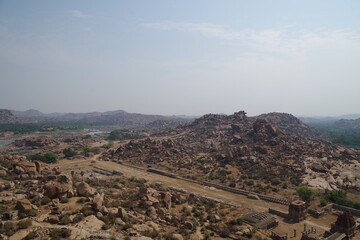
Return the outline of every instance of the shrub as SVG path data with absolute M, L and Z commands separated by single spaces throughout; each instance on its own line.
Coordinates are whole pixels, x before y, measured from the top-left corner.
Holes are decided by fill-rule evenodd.
M 84 206 L 81 210 L 82 213 L 86 216 L 93 215 L 94 213 L 94 212 L 90 206 Z
M 82 204 L 86 202 L 87 200 L 88 199 L 81 197 L 83 198 L 79 198 L 76 203 L 78 203 Z
M 127 222 L 124 226 L 123 224 L 122 230 L 126 230 L 130 228 L 133 228 L 133 225 L 128 223 Z
M 24 240 L 28 240 L 35 239 L 37 236 L 35 232 L 31 232 L 24 238 L 22 239 Z
M 54 240 L 60 240 L 62 238 L 66 238 L 70 237 L 71 233 L 71 230 L 70 230 L 66 228 L 61 228 L 59 229 L 55 228 L 50 230 L 50 234 L 49 234 L 51 239 Z
M 109 141 L 104 147 L 107 149 L 115 147 L 114 146 L 114 142 L 113 141 Z
M 144 232 L 143 235 L 150 238 L 155 239 L 159 236 L 159 232 L 155 230 L 148 230 Z
M 58 158 L 59 158 L 57 154 L 50 152 L 48 152 L 43 155 L 38 154 L 27 157 L 31 160 L 37 160 L 47 163 L 56 163 Z
M 19 212 L 18 215 L 19 219 L 22 219 L 27 217 L 27 215 L 23 212 Z
M 230 225 L 239 225 L 243 224 L 243 219 L 241 218 L 236 218 L 238 219 L 234 219 L 229 222 Z
M 358 202 L 354 202 L 346 198 L 346 196 L 345 192 L 341 191 L 333 190 L 332 191 L 326 190 L 324 195 L 324 199 L 330 201 L 331 201 L 337 204 L 353 208 L 360 209 L 360 203 Z
M 96 154 L 100 153 L 100 148 L 96 147 L 92 148 L 93 147 L 84 147 L 83 149 L 84 155 L 89 155 L 87 154 L 92 153 Z
M 106 216 L 99 216 L 98 219 L 102 221 L 107 225 L 110 223 L 110 219 Z
M 24 219 L 26 220 L 22 220 L 18 222 L 18 225 L 19 229 L 25 229 L 32 225 L 32 220 L 30 219 Z
M 74 156 L 77 155 L 77 152 L 75 151 L 71 148 L 67 148 L 63 150 L 63 153 L 65 158 L 69 158 Z
M 4 233 L 8 236 L 10 236 L 14 234 L 18 229 L 18 228 L 17 224 L 11 221 L 8 221 L 4 223 L 3 228 Z
M 223 225 L 221 229 L 219 235 L 220 233 L 220 237 L 224 237 L 225 238 L 229 236 L 230 235 L 230 231 L 227 225 Z
M 68 203 L 69 201 L 69 199 L 65 197 L 63 197 L 60 201 L 60 203 Z
M 107 230 L 111 228 L 111 225 L 107 224 L 103 224 L 102 226 L 102 230 Z
M 320 202 L 321 207 L 322 206 L 326 206 L 328 203 L 326 199 L 321 199 Z
M 211 235 L 211 233 L 207 231 L 206 232 L 205 230 L 204 235 L 205 240 L 210 239 Z
M 72 222 L 69 216 L 70 215 L 65 215 L 61 218 L 60 223 L 62 225 L 66 225 L 71 223 Z
M 41 205 L 45 205 L 51 202 L 51 199 L 49 197 L 45 196 L 41 199 Z
M 276 178 L 274 179 L 272 179 L 271 182 L 272 185 L 278 185 L 282 182 L 278 179 Z

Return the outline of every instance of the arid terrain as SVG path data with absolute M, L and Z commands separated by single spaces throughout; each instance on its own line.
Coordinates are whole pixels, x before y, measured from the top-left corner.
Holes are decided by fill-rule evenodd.
M 342 236 L 360 240 L 359 234 L 341 233 L 344 224 L 351 224 L 350 228 L 357 228 L 359 188 L 360 151 L 331 143 L 328 139 L 290 114 L 278 113 L 265 114 L 254 117 L 247 117 L 245 112 L 241 111 L 228 116 L 209 114 L 188 123 L 174 127 L 154 122 L 152 128 L 125 130 L 112 135 L 122 139 L 110 141 L 106 132 L 91 136 L 79 131 L 62 131 L 32 134 L 16 140 L 8 145 L 0 146 L 0 197 L 1 239 L 200 239 L 286 239 L 324 239 Z M 340 203 L 329 197 L 329 192 L 334 193 L 344 193 L 352 204 L 350 209 L 337 207 Z M 312 192 L 311 198 L 306 199 L 307 203 L 298 200 L 305 197 L 299 193 L 301 188 Z

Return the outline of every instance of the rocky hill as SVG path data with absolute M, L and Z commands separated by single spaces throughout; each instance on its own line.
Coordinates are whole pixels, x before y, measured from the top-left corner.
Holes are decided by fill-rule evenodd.
M 323 137 L 317 130 L 307 125 L 294 116 L 290 114 L 284 113 L 270 113 L 266 114 L 263 114 L 256 117 L 266 119 L 269 123 L 274 125 L 285 131 L 290 134 L 292 134 L 296 136 L 308 138 L 318 138 Z
M 183 174 L 183 176 L 194 176 L 239 186 L 241 187 L 256 182 L 260 184 L 286 184 L 291 183 L 296 185 L 306 181 L 310 184 L 325 188 L 335 184 L 338 167 L 343 164 L 357 164 L 360 157 L 360 152 L 356 150 L 347 148 L 333 144 L 324 139 L 314 130 L 304 124 L 294 117 L 288 114 L 273 113 L 254 117 L 247 117 L 245 112 L 241 111 L 229 116 L 210 114 L 204 116 L 184 126 L 179 127 L 166 133 L 159 137 L 133 141 L 123 145 L 109 157 L 127 161 L 137 164 L 152 164 L 157 167 Z
M 0 123 L 9 123 L 17 121 L 17 118 L 13 115 L 11 111 L 4 109 L 0 109 Z

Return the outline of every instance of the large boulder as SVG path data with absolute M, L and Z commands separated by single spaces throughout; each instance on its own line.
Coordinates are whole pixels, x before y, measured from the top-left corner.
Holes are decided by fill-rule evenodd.
M 35 209 L 35 206 L 32 204 L 31 203 L 28 199 L 21 199 L 23 200 L 18 200 L 15 208 L 21 212 L 28 213 L 30 210 Z
M 157 213 L 156 209 L 152 206 L 148 208 L 146 212 L 148 216 L 152 219 L 156 219 L 157 217 Z
M 100 211 L 103 205 L 104 198 L 104 194 L 102 192 L 101 194 L 97 193 L 92 200 L 92 206 L 95 211 Z
M 95 192 L 96 191 L 85 182 L 78 182 L 80 183 L 76 183 L 75 187 L 76 187 L 77 194 L 80 196 L 89 196 L 94 195 Z
M 121 207 L 119 207 L 118 210 L 119 217 L 124 221 L 127 222 L 129 217 L 128 216 L 128 215 L 125 209 Z
M 164 204 L 167 209 L 170 209 L 172 204 L 172 197 L 171 193 L 167 192 L 166 192 L 162 194 L 163 196 L 163 200 Z
M 71 197 L 74 196 L 74 192 L 71 184 L 61 183 L 51 181 L 44 185 L 44 195 L 50 198 L 61 198 L 65 196 L 67 197 Z

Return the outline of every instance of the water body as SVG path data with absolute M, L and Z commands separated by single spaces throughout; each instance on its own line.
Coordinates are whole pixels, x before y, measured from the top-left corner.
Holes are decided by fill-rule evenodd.
M 26 137 L 14 137 L 9 139 L 4 140 L 0 140 L 0 146 L 4 146 L 12 143 L 16 140 L 22 139 Z
M 90 135 L 91 137 L 95 137 L 100 135 L 101 134 L 106 133 L 110 133 L 110 131 L 104 131 L 96 129 L 83 129 L 86 131 L 90 131 L 83 134 L 86 135 Z

